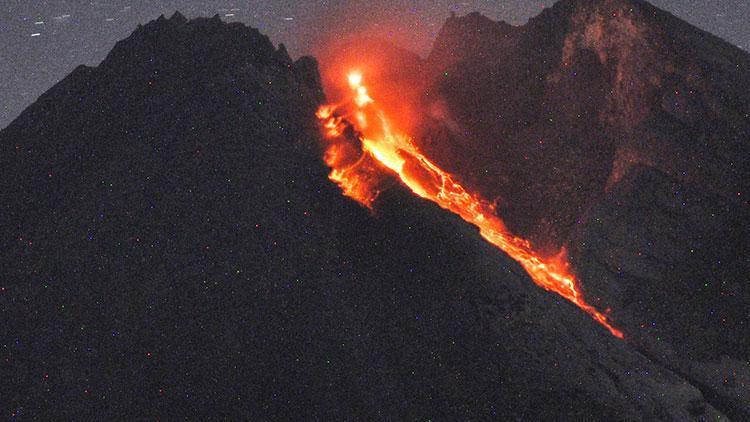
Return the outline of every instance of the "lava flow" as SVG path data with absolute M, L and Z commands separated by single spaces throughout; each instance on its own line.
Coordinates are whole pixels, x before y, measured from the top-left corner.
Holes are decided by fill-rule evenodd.
M 348 75 L 348 83 L 353 98 L 340 104 L 321 106 L 316 116 L 321 120 L 326 139 L 324 160 L 331 169 L 330 179 L 339 185 L 345 194 L 369 208 L 380 192 L 380 184 L 390 171 L 417 195 L 434 202 L 479 228 L 482 236 L 522 265 L 536 284 L 565 298 L 586 312 L 618 338 L 623 338 L 623 333 L 612 326 L 606 315 L 596 309 L 585 301 L 567 261 L 564 250 L 554 257 L 543 257 L 535 252 L 530 242 L 509 233 L 501 219 L 497 216 L 493 204 L 468 191 L 450 174 L 443 170 L 418 150 L 412 139 L 395 129 L 383 111 L 377 107 L 366 86 L 362 84 L 362 73 L 353 72 Z

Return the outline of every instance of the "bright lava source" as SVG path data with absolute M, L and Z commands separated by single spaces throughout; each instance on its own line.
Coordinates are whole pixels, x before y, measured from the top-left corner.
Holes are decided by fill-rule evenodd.
M 449 174 L 420 152 L 411 138 L 395 129 L 383 110 L 379 109 L 363 83 L 362 73 L 354 71 L 346 75 L 353 98 L 340 104 L 321 106 L 317 113 L 324 129 L 326 140 L 324 160 L 331 169 L 329 178 L 339 185 L 345 195 L 370 208 L 380 192 L 380 181 L 391 171 L 416 195 L 434 202 L 441 207 L 458 215 L 466 221 L 478 227 L 482 236 L 522 265 L 537 285 L 545 289 L 556 293 L 578 306 L 618 338 L 623 338 L 623 333 L 612 326 L 607 316 L 586 302 L 568 263 L 564 249 L 557 256 L 543 257 L 535 252 L 530 242 L 509 233 L 502 220 L 496 215 L 495 208 L 490 202 L 468 191 Z

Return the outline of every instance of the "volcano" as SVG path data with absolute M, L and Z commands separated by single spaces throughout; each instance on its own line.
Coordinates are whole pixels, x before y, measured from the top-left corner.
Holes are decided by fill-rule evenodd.
M 750 54 L 641 1 L 562 1 L 518 28 L 474 14 L 447 21 L 426 64 L 434 76 L 425 91 L 447 105 L 454 130 L 437 120 L 426 123 L 414 139 L 421 139 L 426 151 L 475 189 L 498 204 L 498 212 L 512 231 L 552 250 L 565 246 L 580 282 L 598 309 L 612 309 L 610 316 L 641 350 L 703 386 L 704 392 L 725 403 L 725 409 L 741 420 L 749 413 L 750 290 L 747 285 L 749 243 L 747 190 L 750 179 Z
M 748 204 L 746 199 L 750 132 L 748 54 L 642 1 L 562 1 L 519 28 L 475 14 L 450 18 L 441 30 L 432 52 L 424 62 L 401 68 L 402 80 L 419 80 L 417 84 L 380 89 L 385 98 L 408 91 L 407 100 L 423 119 L 402 123 L 400 110 L 390 111 L 388 101 L 381 107 L 410 143 L 394 155 L 410 156 L 413 149 L 450 177 L 450 183 L 480 200 L 456 212 L 454 204 L 441 204 L 487 232 L 489 223 L 473 219 L 490 213 L 503 221 L 499 231 L 528 242 L 530 253 L 550 267 L 573 269 L 564 272 L 578 294 L 570 294 L 567 285 L 552 286 L 530 273 L 537 284 L 567 298 L 599 320 L 611 320 L 638 349 L 693 380 L 738 416 L 748 414 L 747 360 L 750 293 L 746 287 L 748 245 Z M 373 148 L 366 128 L 362 128 L 365 150 Z M 410 187 L 410 176 L 410 170 L 395 170 Z M 505 242 L 488 240 L 513 256 Z M 377 193 L 379 180 L 370 176 L 365 181 L 374 186 Z M 431 198 L 452 196 L 441 189 Z M 421 181 L 414 192 L 425 197 Z M 361 62 L 375 54 L 369 47 Z M 393 46 L 383 56 L 393 56 Z M 611 310 L 605 318 L 598 312 Z
M 340 63 L 362 66 L 350 79 L 328 59 L 292 58 L 255 29 L 214 18 L 159 17 L 119 43 L 99 66 L 77 68 L 0 132 L 0 269 L 0 310 L 3 316 L 0 406 L 9 416 L 30 418 L 431 419 L 510 419 L 685 420 L 747 416 L 747 290 L 742 277 L 746 256 L 743 141 L 747 124 L 745 54 L 640 1 L 562 1 L 521 28 L 494 22 L 477 14 L 448 19 L 426 61 L 371 39 L 368 49 L 350 50 Z M 582 300 L 610 321 L 622 339 L 564 294 L 544 288 L 512 251 L 497 247 L 474 221 L 420 193 L 383 160 L 373 161 L 368 196 L 343 195 L 330 152 L 331 132 L 361 155 L 369 132 L 357 116 L 342 116 L 331 128 L 317 118 L 353 85 L 358 105 L 377 104 L 393 132 L 407 135 L 415 151 L 473 197 L 486 199 L 486 218 L 499 218 L 525 249 L 547 259 L 566 247 L 565 269 L 574 275 Z M 398 81 L 381 70 L 382 64 L 399 63 Z M 358 61 L 359 50 L 385 60 Z

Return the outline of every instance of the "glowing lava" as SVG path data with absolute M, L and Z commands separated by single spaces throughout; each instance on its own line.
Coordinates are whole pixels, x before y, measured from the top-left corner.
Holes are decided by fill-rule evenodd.
M 339 185 L 345 194 L 369 208 L 380 193 L 380 185 L 390 170 L 418 196 L 432 201 L 478 227 L 482 236 L 522 265 L 536 284 L 545 289 L 556 293 L 573 303 L 586 312 L 618 338 L 623 338 L 623 333 L 612 326 L 606 316 L 585 301 L 567 261 L 564 250 L 554 257 L 543 257 L 536 253 L 529 241 L 510 234 L 491 203 L 468 191 L 450 175 L 421 153 L 411 138 L 393 128 L 391 122 L 369 94 L 361 73 L 353 72 L 348 75 L 348 83 L 352 93 L 351 100 L 339 105 L 327 105 L 320 108 L 317 114 L 322 123 L 327 140 L 324 159 L 331 170 L 330 179 Z

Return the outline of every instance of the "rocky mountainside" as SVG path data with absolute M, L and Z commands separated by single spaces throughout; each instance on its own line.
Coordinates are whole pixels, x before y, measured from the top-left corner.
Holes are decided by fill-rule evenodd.
M 189 21 L 177 15 L 140 27 L 96 68 L 80 67 L 31 106 L 0 135 L 0 269 L 0 345 L 0 405 L 4 414 L 29 419 L 229 418 L 234 419 L 431 419 L 666 419 L 715 418 L 724 415 L 695 385 L 609 334 L 575 306 L 534 286 L 518 265 L 482 240 L 474 228 L 398 187 L 383 194 L 374 216 L 341 195 L 328 179 L 318 151 L 319 133 L 313 114 L 322 97 L 316 62 L 309 57 L 294 61 L 255 30 L 214 18 Z
M 567 245 L 590 296 L 603 308 L 612 307 L 614 319 L 624 326 L 629 338 L 645 352 L 701 384 L 705 393 L 717 398 L 728 412 L 743 420 L 750 415 L 750 293 L 747 280 L 750 246 L 748 192 L 750 175 L 750 54 L 639 0 L 562 0 L 521 27 L 514 27 L 474 14 L 448 19 L 425 66 L 432 72 L 431 85 L 425 88 L 426 111 L 437 97 L 452 119 L 449 126 L 441 119 L 431 119 L 421 128 L 420 143 L 468 184 L 497 200 L 499 211 L 513 230 L 552 250 Z
M 750 133 L 749 54 L 641 1 L 619 0 L 562 0 L 520 28 L 494 22 L 477 14 L 448 19 L 427 62 L 436 82 L 428 90 L 431 96 L 445 99 L 462 130 L 446 141 L 467 150 L 465 162 L 445 158 L 458 172 L 475 172 L 475 185 L 502 200 L 503 212 L 518 231 L 559 246 L 572 234 L 583 210 L 636 164 L 653 165 L 672 177 L 737 201 L 748 179 L 746 134 Z M 441 142 L 427 135 L 424 142 Z

